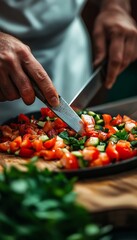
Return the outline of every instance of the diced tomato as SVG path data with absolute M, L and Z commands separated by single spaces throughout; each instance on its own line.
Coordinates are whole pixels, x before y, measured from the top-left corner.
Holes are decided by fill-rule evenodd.
M 114 160 L 118 161 L 119 159 L 119 154 L 117 150 L 116 149 L 116 144 L 112 143 L 114 142 L 109 142 L 106 148 L 106 152 L 107 154 L 111 160 L 111 161 Z
M 16 137 L 11 143 L 10 141 L 10 149 L 12 153 L 13 151 L 13 153 L 19 149 L 21 145 L 22 141 L 22 137 L 20 136 Z
M 27 148 L 23 147 L 22 147 L 19 152 L 19 155 L 20 157 L 29 158 L 33 157 L 34 153 L 34 150 L 32 149 Z
M 9 150 L 10 146 L 10 142 L 9 141 L 5 141 L 7 142 L 0 143 L 0 151 L 4 152 L 8 152 L 6 151 Z
M 44 127 L 43 126 L 43 131 L 46 133 L 53 129 L 53 123 L 50 121 L 46 121 Z
M 57 129 L 60 128 L 67 128 L 69 126 L 59 118 L 57 117 L 54 122 L 55 129 L 56 127 Z
M 116 145 L 116 150 L 118 151 L 120 159 L 128 159 L 133 157 L 137 155 L 137 151 L 136 149 L 132 149 L 130 145 L 130 142 L 129 142 L 125 140 L 119 140 Z
M 109 125 L 112 119 L 112 116 L 109 114 L 102 114 L 103 119 L 104 123 L 104 125 Z
M 54 118 L 56 115 L 48 108 L 41 108 L 41 111 L 40 109 L 42 117 L 47 117 L 47 116 L 51 118 Z
M 76 157 L 77 156 L 75 156 L 70 152 L 65 152 L 62 157 L 60 161 L 64 168 L 65 167 L 67 169 L 78 169 L 79 168 L 78 161 Z
M 102 160 L 99 158 L 96 159 L 92 162 L 90 166 L 92 167 L 96 167 L 103 166 Z
M 137 126 L 137 122 L 126 115 L 124 115 L 123 118 L 123 122 L 126 123 L 135 123 Z
M 108 125 L 105 125 L 105 128 L 108 129 L 108 137 L 109 137 L 114 134 L 116 133 L 116 129 L 112 126 Z
M 100 152 L 99 151 L 96 147 L 92 146 L 88 146 L 90 147 L 85 147 L 82 151 L 83 158 L 86 160 L 91 161 L 92 161 L 98 158 Z
M 35 155 L 37 155 L 44 158 L 46 160 L 56 160 L 56 154 L 55 150 L 42 150 Z
M 48 137 L 51 138 L 55 137 L 57 134 L 56 130 L 53 128 L 47 132 Z
M 22 122 L 29 123 L 30 121 L 29 117 L 28 117 L 24 114 L 20 113 L 22 114 L 19 114 L 18 118 L 18 122 Z
M 32 147 L 32 143 L 31 143 L 30 139 L 23 139 L 23 140 L 20 146 L 22 147 L 31 148 Z
M 39 152 L 43 147 L 43 143 L 42 140 L 38 139 L 35 139 L 32 143 L 31 142 L 32 146 L 35 150 L 35 151 Z
M 111 120 L 111 125 L 116 126 L 122 123 L 123 121 L 123 119 L 121 115 L 119 114 Z
M 100 131 L 98 134 L 98 139 L 99 137 L 100 141 L 105 141 L 109 138 L 109 134 L 106 132 Z
M 132 122 L 129 122 L 125 123 L 125 129 L 128 133 L 129 132 L 133 129 L 132 128 L 136 127 L 136 124 Z
M 107 165 L 110 163 L 110 159 L 106 152 L 100 152 L 99 158 L 100 158 L 103 164 L 104 165 L 102 166 Z
M 82 114 L 81 117 L 83 122 L 84 128 L 86 132 L 86 135 L 91 135 L 93 132 L 95 124 L 95 121 L 93 117 L 86 114 Z
M 52 138 L 44 142 L 43 145 L 46 149 L 50 149 L 54 146 L 56 141 L 56 137 L 55 137 L 53 138 Z
M 56 141 L 54 147 L 54 149 L 63 148 L 66 146 L 66 145 L 63 140 L 63 139 L 58 136 L 57 135 Z
M 110 163 L 110 159 L 106 152 L 101 152 L 98 157 L 98 158 L 94 160 L 91 164 L 91 166 L 95 166 L 93 167 L 98 166 L 104 166 L 109 164 Z

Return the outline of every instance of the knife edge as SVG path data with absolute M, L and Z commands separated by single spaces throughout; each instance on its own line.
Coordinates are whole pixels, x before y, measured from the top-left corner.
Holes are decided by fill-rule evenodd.
M 37 97 L 48 107 L 60 118 L 69 126 L 75 131 L 79 134 L 81 135 L 82 134 L 84 130 L 83 131 L 83 126 L 81 118 L 78 115 L 61 96 L 59 96 L 60 104 L 58 106 L 54 107 L 51 106 L 45 98 L 35 82 L 31 79 L 31 82 L 35 91 Z

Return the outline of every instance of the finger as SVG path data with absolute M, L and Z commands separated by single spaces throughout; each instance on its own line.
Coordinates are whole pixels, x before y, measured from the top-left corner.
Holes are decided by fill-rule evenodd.
M 124 51 L 123 61 L 121 67 L 120 72 L 121 72 L 132 62 L 137 58 L 137 52 L 136 47 L 137 41 L 136 37 L 130 36 L 132 37 L 129 37 L 126 39 Z
M 117 36 L 113 36 L 113 38 L 111 40 L 109 48 L 109 57 L 108 62 L 107 75 L 105 85 L 109 90 L 112 87 L 116 80 L 116 78 L 120 72 L 121 65 L 123 60 L 124 50 L 124 37 L 121 35 L 115 35 Z
M 58 94 L 51 80 L 46 72 L 39 62 L 31 55 L 29 58 L 30 59 L 26 62 L 23 62 L 23 65 L 29 76 L 31 76 L 35 81 L 45 97 L 49 103 L 50 104 L 53 106 L 57 106 L 59 103 L 59 99 Z
M 94 55 L 95 53 L 94 61 L 93 63 L 95 67 L 99 65 L 104 59 L 106 56 L 106 42 L 105 35 L 104 31 L 100 28 L 96 27 L 98 28 L 95 27 L 95 29 L 93 33 L 93 40 L 94 52 L 95 50 Z
M 12 80 L 14 83 L 19 92 L 19 93 L 25 104 L 29 105 L 33 103 L 35 99 L 35 93 L 28 77 L 18 62 L 16 61 L 14 65 L 14 68 L 12 72 L 10 73 L 11 75 Z
M 10 78 L 7 73 L 1 70 L 0 85 L 0 89 L 1 93 L 4 98 L 5 99 L 11 101 L 19 98 L 20 97 L 18 92 L 16 88 L 12 82 Z

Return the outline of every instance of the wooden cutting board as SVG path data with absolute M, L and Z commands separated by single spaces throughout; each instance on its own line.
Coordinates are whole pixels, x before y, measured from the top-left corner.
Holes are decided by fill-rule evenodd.
M 98 212 L 111 210 L 114 209 L 114 210 L 121 209 L 132 209 L 137 210 L 137 169 L 134 169 L 134 170 L 126 172 L 127 173 L 116 174 L 110 177 L 103 177 L 103 178 L 83 180 L 76 182 L 75 187 L 75 189 L 74 189 L 77 194 L 77 201 L 89 210 L 96 213 Z M 4 163 L 7 166 L 15 165 L 22 168 L 21 163 L 25 163 L 29 161 L 27 160 L 18 158 L 20 157 L 15 157 L 11 155 L 7 155 L 0 153 L 0 162 L 3 166 Z M 56 169 L 56 165 L 55 161 L 51 162 L 52 161 L 46 162 L 41 159 L 37 164 L 39 168 L 44 169 L 42 168 L 47 168 L 50 170 L 54 170 Z

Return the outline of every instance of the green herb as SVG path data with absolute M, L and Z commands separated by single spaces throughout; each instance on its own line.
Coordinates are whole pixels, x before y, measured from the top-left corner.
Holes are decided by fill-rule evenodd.
M 3 173 L 0 174 L 0 240 L 40 240 L 38 239 L 47 240 L 87 240 L 92 239 L 97 240 L 104 236 L 104 228 L 100 227 L 93 222 L 89 213 L 82 207 L 76 203 L 76 195 L 73 190 L 75 179 L 68 180 L 63 174 L 59 173 L 54 174 L 46 170 L 38 170 L 32 162 L 26 165 L 26 171 L 22 171 L 13 167 L 9 169 L 4 169 Z
M 118 139 L 125 140 L 129 139 L 128 138 L 128 134 L 125 129 L 123 129 L 118 131 L 113 135 L 116 135 Z
M 60 133 L 59 136 L 63 139 L 65 143 L 71 146 L 71 150 L 76 150 L 83 149 L 84 145 L 85 142 L 87 138 L 85 137 L 87 136 L 81 137 L 78 139 L 75 137 L 69 137 L 69 135 L 67 131 L 64 131 Z
M 137 136 L 137 127 L 133 127 L 131 131 L 132 134 L 136 134 Z

